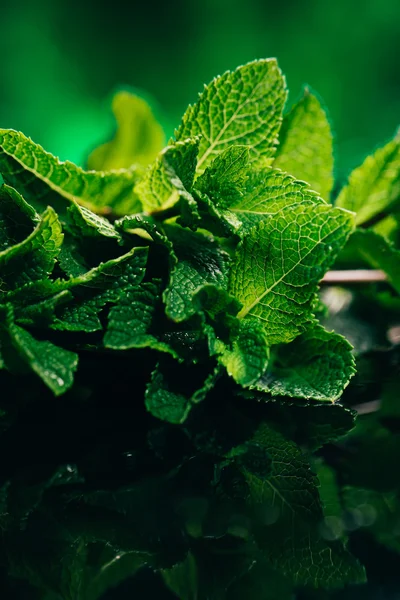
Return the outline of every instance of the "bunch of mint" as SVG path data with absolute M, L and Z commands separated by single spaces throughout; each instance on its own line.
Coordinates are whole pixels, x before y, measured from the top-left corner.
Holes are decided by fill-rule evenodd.
M 90 154 L 87 171 L 52 156 L 19 132 L 0 129 L 0 362 L 3 399 L 0 403 L 0 441 L 5 459 L 0 490 L 0 509 L 3 534 L 0 557 L 11 598 L 66 600 L 149 596 L 182 599 L 288 599 L 311 588 L 331 589 L 365 582 L 364 560 L 350 548 L 351 531 L 368 526 L 378 542 L 398 551 L 400 528 L 376 524 L 384 502 L 400 521 L 397 482 L 390 476 L 384 500 L 371 482 L 352 480 L 350 464 L 342 459 L 349 445 L 361 446 L 383 427 L 397 451 L 397 432 L 386 428 L 378 411 L 354 427 L 356 411 L 338 402 L 355 371 L 355 354 L 374 364 L 383 356 L 396 355 L 396 342 L 388 343 L 400 313 L 399 217 L 400 213 L 400 138 L 395 138 L 356 169 L 332 206 L 328 199 L 333 185 L 332 135 L 324 109 L 310 91 L 282 118 L 286 98 L 285 81 L 274 59 L 250 63 L 213 80 L 186 112 L 174 137 L 163 150 L 163 133 L 146 102 L 126 92 L 119 93 L 113 101 L 118 127 L 115 137 Z M 379 270 L 383 283 L 319 290 L 320 281 L 333 265 L 337 268 L 367 266 Z M 354 317 L 356 303 L 375 308 L 381 339 L 359 344 L 360 310 Z M 349 386 L 347 405 L 368 404 L 360 391 L 355 402 Z M 395 359 L 386 379 L 394 382 Z M 367 521 L 365 504 L 376 516 Z M 387 404 L 393 409 L 393 382 Z M 355 381 L 365 391 L 361 372 Z

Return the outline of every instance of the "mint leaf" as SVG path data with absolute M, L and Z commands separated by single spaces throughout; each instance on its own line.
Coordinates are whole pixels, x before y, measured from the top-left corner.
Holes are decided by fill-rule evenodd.
M 282 125 L 279 136 L 279 144 L 274 162 L 274 166 L 308 183 L 312 189 L 319 193 L 324 199 L 329 200 L 329 195 L 333 185 L 333 151 L 332 134 L 327 116 L 316 96 L 306 89 L 302 98 L 283 119 Z
M 9 291 L 43 278 L 52 273 L 63 239 L 61 225 L 56 214 L 52 208 L 48 207 L 33 231 L 26 239 L 0 252 L 0 264 L 1 272 L 0 279 L 2 292 Z
M 154 330 L 153 323 L 159 306 L 158 302 L 161 292 L 161 282 L 153 282 L 141 283 L 131 290 L 127 290 L 117 305 L 111 308 L 108 318 L 107 330 L 103 342 L 106 347 L 121 350 L 149 347 L 164 352 L 169 352 L 177 359 L 177 355 L 168 344 L 157 339 L 156 334 L 150 332 Z
M 225 195 L 226 200 L 222 206 L 218 205 L 221 216 L 233 225 L 238 221 L 242 226 L 238 232 L 240 236 L 246 235 L 253 226 L 265 221 L 267 217 L 277 215 L 284 209 L 297 209 L 299 205 L 312 207 L 318 204 L 323 204 L 322 199 L 303 182 L 298 181 L 291 176 L 276 169 L 269 168 L 260 170 L 254 170 L 248 173 L 245 188 L 240 194 L 232 195 Z
M 364 570 L 357 561 L 344 547 L 340 541 L 330 542 L 321 537 L 319 528 L 323 518 L 323 513 L 317 487 L 317 481 L 297 446 L 266 425 L 261 425 L 252 440 L 266 449 L 271 461 L 271 473 L 265 480 L 263 486 L 252 486 L 252 478 L 246 477 L 249 487 L 249 502 L 259 506 L 261 515 L 267 515 L 267 526 L 261 520 L 255 530 L 255 538 L 264 556 L 274 569 L 288 577 L 295 584 L 329 588 L 342 586 L 347 583 L 359 583 L 365 580 Z
M 63 162 L 49 153 L 45 152 L 42 147 L 34 143 L 24 135 L 13 130 L 0 129 L 0 169 L 6 181 L 22 193 L 31 204 L 40 211 L 49 203 L 61 214 L 65 213 L 68 203 L 78 201 L 94 211 L 107 211 L 111 209 L 118 214 L 140 211 L 141 207 L 133 188 L 139 177 L 138 172 L 134 169 L 104 172 L 86 172 L 69 161 Z
M 173 249 L 172 244 L 168 239 L 163 229 L 161 224 L 152 217 L 143 213 L 138 213 L 140 214 L 128 215 L 116 221 L 115 224 L 116 229 L 124 232 L 138 235 L 147 240 L 150 240 L 157 244 L 164 246 L 168 249 L 171 255 L 173 254 Z
M 355 373 L 355 360 L 352 354 L 352 345 L 343 337 L 333 332 L 327 332 L 322 326 L 317 326 L 308 330 L 289 344 L 278 347 L 273 350 L 270 364 L 260 380 L 252 387 L 258 390 L 267 392 L 274 396 L 282 396 L 327 402 L 334 402 L 341 396 L 350 379 Z
M 286 343 L 291 341 L 305 330 L 306 325 L 314 320 L 312 312 L 314 298 L 318 283 L 344 244 L 352 228 L 352 215 L 324 204 L 299 205 L 284 209 L 252 229 L 246 237 L 238 245 L 231 269 L 229 290 L 243 305 L 237 317 L 242 318 L 249 316 L 256 318 L 265 329 L 269 344 Z
M 352 235 L 349 241 L 349 245 L 353 251 L 364 261 L 369 264 L 372 268 L 381 269 L 386 273 L 389 282 L 400 295 L 400 251 L 395 248 L 393 244 L 377 233 L 371 230 L 367 230 L 357 229 Z
M 218 368 L 211 372 L 205 373 L 202 367 L 184 367 L 172 359 L 166 359 L 158 364 L 152 375 L 151 380 L 147 387 L 145 397 L 145 404 L 147 409 L 151 414 L 159 419 L 175 424 L 183 423 L 187 418 L 193 406 L 204 400 L 207 394 L 214 386 L 218 372 Z
M 22 242 L 32 231 L 35 224 L 39 221 L 39 217 L 36 212 L 22 197 L 17 191 L 3 183 L 0 187 L 0 253 L 9 247 Z
M 165 232 L 171 242 L 178 261 L 171 273 L 169 283 L 163 295 L 167 314 L 173 321 L 180 322 L 185 320 L 196 314 L 196 308 L 193 301 L 195 293 L 203 286 L 209 284 L 224 289 L 228 284 L 228 272 L 229 256 L 212 237 L 199 233 L 195 233 L 176 226 L 165 226 Z
M 170 209 L 180 201 L 195 207 L 195 201 L 189 192 L 192 185 L 196 167 L 196 159 L 198 151 L 198 141 L 194 139 L 187 139 L 168 146 L 162 151 L 157 159 L 149 168 L 142 179 L 136 186 L 135 190 L 146 212 L 155 213 Z
M 212 199 L 215 204 L 225 206 L 230 206 L 241 199 L 246 189 L 246 184 L 248 177 L 248 168 L 250 157 L 249 146 L 238 146 L 230 146 L 217 155 L 201 176 L 196 181 L 196 189 L 206 194 Z
M 381 214 L 385 215 L 397 207 L 400 200 L 400 137 L 396 138 L 366 158 L 363 164 L 351 173 L 348 185 L 341 190 L 336 202 L 337 206 L 356 212 L 356 225 L 367 224 Z
M 302 447 L 307 448 L 311 451 L 316 451 L 325 444 L 332 442 L 339 439 L 349 432 L 354 427 L 356 418 L 356 412 L 337 403 L 333 405 L 329 404 L 314 405 L 316 404 L 293 406 L 289 407 L 295 428 L 295 433 L 290 432 L 296 442 Z
M 74 202 L 67 209 L 69 220 L 69 224 L 76 236 L 81 236 L 85 237 L 98 238 L 104 237 L 109 238 L 114 238 L 119 241 L 121 241 L 121 236 L 114 226 L 109 221 L 103 217 L 94 213 L 89 209 Z
M 208 340 L 209 352 L 211 356 L 216 356 L 218 361 L 225 367 L 228 373 L 239 385 L 246 386 L 255 383 L 265 370 L 268 362 L 269 354 L 269 347 L 267 343 L 267 337 L 264 330 L 260 328 L 257 320 L 249 318 L 240 320 L 235 317 L 241 307 L 240 303 L 225 291 L 211 285 L 205 285 L 199 289 L 195 296 L 194 301 L 199 313 L 203 313 L 203 321 L 202 328 Z
M 15 317 L 19 324 L 29 326 L 46 326 L 50 325 L 54 318 L 55 312 L 58 307 L 69 302 L 73 297 L 72 293 L 68 290 L 63 290 L 43 300 L 29 304 L 24 303 L 20 306 L 16 302 L 14 306 Z
M 148 248 L 133 248 L 129 253 L 100 265 L 85 274 L 60 283 L 59 286 L 72 292 L 74 296 L 74 301 L 67 305 L 63 310 L 59 312 L 57 317 L 51 325 L 53 329 L 71 331 L 93 332 L 103 329 L 99 316 L 100 311 L 108 304 L 117 303 L 125 298 L 125 294 L 140 283 L 144 277 L 148 253 Z
M 38 375 L 42 380 L 52 391 L 56 395 L 62 394 L 72 386 L 74 373 L 77 367 L 78 361 L 78 354 L 59 347 L 48 341 L 40 341 L 36 339 L 27 331 L 21 327 L 15 324 L 13 317 L 12 310 L 9 309 L 5 316 L 5 321 L 0 326 L 7 338 L 8 343 L 5 349 L 4 356 L 5 365 L 13 370 L 18 367 L 17 357 Z M 10 349 L 14 356 L 10 354 Z
M 223 350 L 218 358 L 219 362 L 224 365 L 229 375 L 239 384 L 245 387 L 249 386 L 255 383 L 265 370 L 267 366 L 269 357 L 269 349 L 266 332 L 263 328 L 260 328 L 258 320 L 249 318 L 240 320 L 236 319 L 231 323 L 230 340 L 230 345 L 223 345 Z
M 281 115 L 286 96 L 284 81 L 275 59 L 253 61 L 235 70 L 214 79 L 204 90 L 196 104 L 188 108 L 176 133 L 176 139 L 179 140 L 200 135 L 199 158 L 197 169 L 201 174 L 214 157 L 233 143 L 249 146 L 251 159 L 255 161 L 264 163 L 273 156 L 277 142 L 276 138 L 281 124 Z
M 112 100 L 112 108 L 117 124 L 117 130 L 113 139 L 95 149 L 88 158 L 88 168 L 100 171 L 106 171 L 116 169 L 128 168 L 135 163 L 146 166 L 153 161 L 164 146 L 165 138 L 162 128 L 156 120 L 150 107 L 145 100 L 127 91 L 119 91 Z

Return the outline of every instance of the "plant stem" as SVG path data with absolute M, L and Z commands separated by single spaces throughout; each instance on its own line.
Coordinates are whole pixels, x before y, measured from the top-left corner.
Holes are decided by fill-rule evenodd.
M 362 284 L 379 282 L 388 280 L 384 272 L 380 270 L 356 269 L 358 270 L 346 270 L 328 271 L 325 275 L 321 282 L 322 284 L 329 285 L 354 284 Z

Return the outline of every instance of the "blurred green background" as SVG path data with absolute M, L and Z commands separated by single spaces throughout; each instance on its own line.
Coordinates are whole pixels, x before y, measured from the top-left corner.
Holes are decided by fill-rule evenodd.
M 329 111 L 336 136 L 337 174 L 340 180 L 375 147 L 391 137 L 400 123 L 400 0 L 206 0 L 171 0 L 167 2 L 106 2 L 90 0 L 1 0 L 0 127 L 19 129 L 57 155 L 83 164 L 88 151 L 112 133 L 113 121 L 109 107 L 111 94 L 117 88 L 127 86 L 144 91 L 152 97 L 167 134 L 171 134 L 186 106 L 212 77 L 255 58 L 276 56 L 286 77 L 290 91 L 289 104 L 296 100 L 304 84 L 311 86 L 322 98 Z

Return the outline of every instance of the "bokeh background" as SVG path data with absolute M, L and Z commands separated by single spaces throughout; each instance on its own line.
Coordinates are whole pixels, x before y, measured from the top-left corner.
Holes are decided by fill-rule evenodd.
M 316 90 L 328 108 L 336 137 L 337 177 L 342 179 L 374 148 L 392 136 L 400 123 L 400 0 L 187 0 L 112 2 L 97 0 L 0 0 L 0 127 L 19 129 L 57 155 L 84 164 L 88 151 L 112 133 L 113 121 L 109 106 L 111 95 L 117 88 L 130 87 L 150 95 L 167 133 L 171 134 L 186 106 L 212 77 L 255 58 L 276 56 L 286 76 L 290 91 L 289 105 L 297 99 L 304 83 Z

